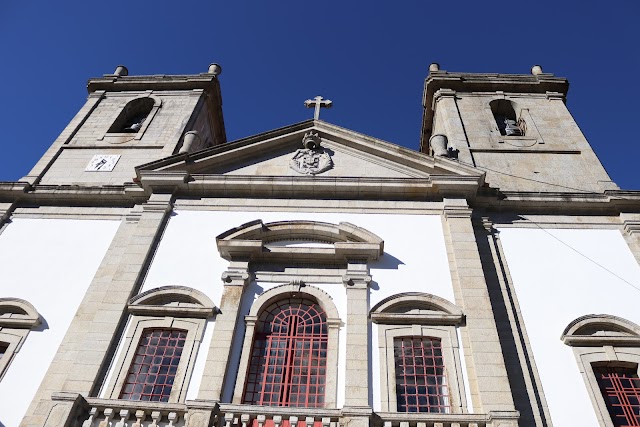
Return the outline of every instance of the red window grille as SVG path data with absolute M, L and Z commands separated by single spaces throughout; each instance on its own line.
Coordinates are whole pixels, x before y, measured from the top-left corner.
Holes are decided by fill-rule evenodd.
M 175 329 L 145 329 L 142 334 L 119 399 L 132 400 L 167 402 L 171 392 L 180 359 L 185 343 L 187 331 Z
M 276 302 L 262 311 L 257 322 L 252 348 L 243 398 L 243 403 L 271 406 L 306 407 L 324 407 L 325 396 L 327 347 L 328 336 L 325 312 L 314 301 L 298 298 L 288 298 Z
M 450 408 L 448 386 L 440 339 L 431 337 L 399 337 L 394 339 L 394 349 L 397 407 L 398 412 L 417 412 L 450 413 Z
M 638 379 L 637 366 L 633 368 L 621 367 L 594 367 L 594 371 L 602 394 L 604 398 L 613 423 L 617 427 L 640 426 L 640 379 Z

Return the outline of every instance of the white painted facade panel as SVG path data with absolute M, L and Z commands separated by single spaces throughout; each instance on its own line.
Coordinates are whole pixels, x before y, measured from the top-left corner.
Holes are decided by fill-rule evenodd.
M 204 292 L 218 305 L 222 294 L 221 274 L 228 268 L 228 262 L 219 256 L 215 239 L 218 234 L 253 220 L 261 219 L 264 223 L 289 220 L 312 220 L 332 223 L 349 222 L 377 234 L 385 241 L 385 255 L 371 266 L 372 283 L 370 298 L 370 307 L 387 297 L 402 292 L 424 292 L 434 294 L 455 303 L 453 292 L 440 215 L 408 215 L 290 212 L 257 212 L 193 211 L 179 210 L 174 213 L 169 222 L 141 292 L 162 286 L 173 285 L 189 286 Z M 200 361 L 205 358 L 209 347 L 212 327 L 208 329 L 197 358 L 188 393 L 188 397 L 194 397 L 205 366 Z M 330 294 L 342 318 L 346 321 L 346 293 L 342 283 L 331 284 L 309 283 L 324 290 Z M 343 326 L 340 332 L 340 344 L 338 389 L 338 406 L 342 407 L 344 400 L 344 381 L 346 330 Z M 373 404 L 378 408 L 380 399 L 379 368 L 379 357 L 376 350 L 371 355 L 373 374 Z M 280 283 L 252 283 L 257 294 Z M 237 341 L 232 353 L 239 358 L 241 342 Z M 251 301 L 243 302 L 243 317 L 248 311 Z M 231 398 L 231 383 L 224 392 L 224 398 Z M 377 349 L 377 334 L 374 330 L 372 348 Z
M 571 347 L 566 346 L 560 339 L 562 332 L 569 323 L 578 317 L 589 314 L 608 314 L 618 316 L 640 324 L 640 313 L 636 305 L 640 297 L 640 268 L 619 231 L 615 230 L 571 229 L 531 229 L 501 228 L 500 236 L 535 359 L 554 426 L 573 426 L 595 427 L 599 425 Z
M 33 304 L 43 319 L 42 325 L 29 333 L 22 347 L 13 360 L 0 384 L 0 425 L 17 426 L 24 415 L 44 376 L 119 226 L 120 221 L 93 220 L 26 219 L 15 218 L 0 235 L 0 296 L 21 298 Z

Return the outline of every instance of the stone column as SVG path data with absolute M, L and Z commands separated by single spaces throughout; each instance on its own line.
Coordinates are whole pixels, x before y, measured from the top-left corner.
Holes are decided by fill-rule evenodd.
M 368 311 L 369 313 L 369 286 L 371 279 L 368 273 L 368 264 L 350 261 L 348 265 L 346 274 L 343 278 L 347 296 L 346 355 L 345 386 L 345 408 L 370 408 L 369 393 L 369 350 L 370 344 Z
M 248 271 L 249 265 L 248 261 L 241 262 L 233 261 L 229 269 L 222 274 L 222 279 L 224 286 L 220 304 L 220 312 L 216 317 L 215 326 L 199 392 L 198 399 L 214 401 L 220 401 L 224 387 L 231 354 L 239 318 L 241 300 L 245 286 L 251 282 L 251 276 Z
M 75 316 L 20 426 L 42 426 L 51 410 L 57 404 L 51 400 L 52 393 L 59 392 L 75 393 L 87 396 L 96 390 L 110 362 L 110 350 L 114 349 L 121 336 L 121 330 L 127 315 L 126 308 L 129 300 L 140 288 L 172 207 L 172 196 L 167 194 L 152 194 L 147 203 L 135 207 L 121 224 L 77 311 Z
M 461 333 L 469 379 L 472 402 L 476 412 L 503 411 L 514 411 L 515 409 L 491 302 L 489 295 L 471 219 L 471 210 L 464 199 L 445 199 L 443 225 L 456 304 L 463 308 L 466 318 L 466 326 L 461 328 Z

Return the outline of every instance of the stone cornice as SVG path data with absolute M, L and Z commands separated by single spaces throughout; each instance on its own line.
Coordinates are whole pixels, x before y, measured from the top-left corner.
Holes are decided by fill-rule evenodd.
M 465 198 L 474 210 L 497 212 L 594 215 L 619 215 L 623 213 L 640 213 L 640 191 L 608 190 L 602 193 L 556 192 L 504 192 L 479 186 L 480 176 L 435 175 L 425 178 L 390 178 L 283 177 L 226 175 L 191 175 L 183 171 L 141 171 L 141 179 L 136 184 L 98 186 L 82 185 L 32 185 L 27 182 L 0 182 L 0 202 L 15 205 L 129 207 L 146 202 L 151 194 L 172 194 L 177 197 L 223 197 L 291 199 L 387 200 L 428 201 L 449 198 Z
M 0 182 L 0 202 L 8 202 L 20 204 L 52 205 L 57 206 L 132 206 L 146 201 L 150 195 L 136 184 L 95 186 L 85 185 L 32 185 L 26 182 Z
M 99 90 L 103 90 L 108 92 L 127 91 L 168 90 L 188 90 L 199 89 L 220 91 L 218 78 L 212 74 L 204 73 L 196 75 L 159 75 L 137 76 L 115 76 L 111 75 L 98 78 L 93 78 L 88 81 L 87 85 L 87 89 L 89 93 Z
M 303 176 L 297 177 L 225 175 L 210 175 L 198 174 L 190 175 L 184 172 L 163 172 L 141 171 L 139 182 L 146 191 L 172 192 L 177 195 L 208 197 L 240 197 L 304 199 L 315 198 L 386 200 L 422 200 L 439 199 L 445 196 L 474 198 L 482 177 L 475 176 L 436 175 L 426 178 L 366 178 Z
M 541 193 L 537 192 L 501 192 L 494 190 L 487 191 L 483 189 L 475 199 L 469 201 L 472 208 L 500 212 L 562 214 L 605 215 L 618 215 L 623 212 L 640 212 L 640 191 L 607 190 L 602 193 L 556 192 Z

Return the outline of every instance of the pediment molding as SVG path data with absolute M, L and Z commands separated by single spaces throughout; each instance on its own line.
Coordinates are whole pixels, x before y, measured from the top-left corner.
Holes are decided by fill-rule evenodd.
M 129 300 L 128 307 L 128 311 L 133 314 L 151 316 L 163 316 L 207 318 L 216 314 L 218 310 L 212 300 L 206 295 L 200 291 L 189 287 L 173 285 L 154 288 L 135 296 Z
M 22 299 L 9 297 L 7 298 L 0 298 L 0 328 L 6 327 L 9 328 L 20 328 L 29 329 L 39 325 L 41 322 L 40 316 L 38 312 L 32 304 Z
M 296 260 L 298 262 L 308 261 L 326 263 L 345 263 L 349 260 L 364 260 L 368 261 L 377 260 L 384 252 L 384 241 L 373 233 L 365 229 L 346 222 L 335 224 L 312 221 L 283 221 L 264 224 L 261 219 L 257 219 L 227 231 L 216 237 L 217 247 L 222 258 L 229 260 L 243 260 L 272 262 Z M 324 244 L 316 246 L 305 247 L 287 246 L 278 246 L 270 244 L 279 241 L 319 242 Z
M 188 195 L 197 194 L 212 196 L 245 197 L 247 193 L 262 197 L 308 198 L 316 194 L 320 197 L 345 198 L 422 200 L 449 196 L 473 197 L 484 182 L 484 172 L 449 159 L 437 158 L 323 122 L 311 120 L 284 128 L 192 153 L 174 155 L 136 168 L 138 182 L 148 191 L 163 192 L 170 191 Z M 270 175 L 227 173 L 235 165 L 258 163 L 272 155 L 295 154 L 305 135 L 310 132 L 317 133 L 322 140 L 322 146 L 340 153 L 346 153 L 354 159 L 395 172 L 396 176 L 373 176 L 361 171 L 358 176 L 345 176 L 327 173 L 308 176 L 303 174 L 292 176 L 276 173 Z
M 393 295 L 384 299 L 375 305 L 370 311 L 370 318 L 374 323 L 389 324 L 410 324 L 433 325 L 461 325 L 464 321 L 464 315 L 462 309 L 445 299 L 438 296 L 426 293 L 408 292 Z
M 570 346 L 602 346 L 606 345 L 623 346 L 636 346 L 640 345 L 640 326 L 628 320 L 616 316 L 604 314 L 590 314 L 576 319 L 569 324 L 562 333 L 561 338 L 564 343 Z

